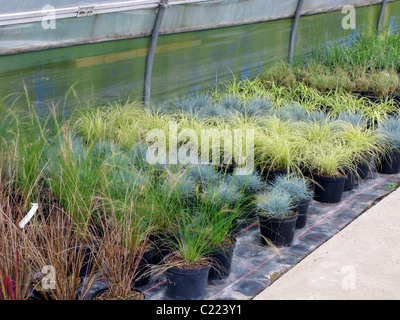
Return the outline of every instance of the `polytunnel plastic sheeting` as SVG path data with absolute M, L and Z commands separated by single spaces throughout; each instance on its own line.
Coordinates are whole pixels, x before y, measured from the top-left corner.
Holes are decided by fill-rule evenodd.
M 53 49 L 0 56 L 0 95 L 3 97 L 11 93 L 23 92 L 25 84 L 31 100 L 36 102 L 40 113 L 46 115 L 50 101 L 60 101 L 60 107 L 65 107 L 61 112 L 69 113 L 76 107 L 77 101 L 71 93 L 64 106 L 64 95 L 73 86 L 81 106 L 87 103 L 93 104 L 130 96 L 130 100 L 142 100 L 145 64 L 148 51 L 149 37 L 136 38 L 85 44 Z M 233 75 L 240 79 L 255 76 L 268 64 L 281 59 L 287 59 L 292 19 L 280 19 L 271 21 L 197 31 L 161 35 L 158 40 L 153 71 L 151 92 L 153 101 L 173 95 L 180 95 L 195 91 L 203 91 L 222 81 L 231 79 Z M 375 5 L 356 8 L 357 22 L 355 30 L 343 30 L 341 24 L 344 14 L 340 11 L 302 16 L 296 38 L 295 57 L 309 53 L 314 46 L 322 46 L 336 39 L 347 39 L 369 28 L 375 29 L 381 5 Z M 398 30 L 400 19 L 400 1 L 388 3 L 382 24 Z

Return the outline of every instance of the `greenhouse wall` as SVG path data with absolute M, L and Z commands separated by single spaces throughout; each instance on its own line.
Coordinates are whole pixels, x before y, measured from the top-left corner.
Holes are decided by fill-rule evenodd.
M 118 99 L 142 100 L 144 76 L 150 38 L 158 6 L 158 1 L 127 1 L 125 9 L 115 12 L 110 2 L 92 1 L 69 1 L 67 6 L 61 1 L 54 1 L 53 6 L 62 16 L 55 19 L 56 29 L 43 30 L 43 13 L 40 9 L 45 5 L 45 1 L 26 2 L 17 10 L 8 1 L 0 0 L 3 9 L 0 15 L 0 95 L 11 99 L 17 94 L 26 91 L 41 113 L 47 113 L 49 103 L 61 104 L 67 114 L 79 105 L 96 104 Z M 207 90 L 211 87 L 234 76 L 239 79 L 254 77 L 269 64 L 281 60 L 287 60 L 290 36 L 298 0 L 278 1 L 272 0 L 239 0 L 199 1 L 171 1 L 164 15 L 155 53 L 151 92 L 152 99 L 161 99 L 172 96 Z M 376 29 L 382 1 L 305 1 L 301 14 L 294 49 L 295 58 L 302 58 L 314 48 L 336 40 L 348 41 L 367 29 Z M 388 1 L 383 16 L 382 27 L 398 31 L 400 22 L 400 1 Z M 355 5 L 356 19 L 356 28 L 344 29 L 341 24 L 347 12 L 341 12 L 344 5 Z M 76 8 L 90 8 L 91 2 L 95 3 L 90 15 L 82 17 L 69 17 L 67 13 L 76 14 Z M 104 13 L 96 12 L 95 7 L 102 8 Z

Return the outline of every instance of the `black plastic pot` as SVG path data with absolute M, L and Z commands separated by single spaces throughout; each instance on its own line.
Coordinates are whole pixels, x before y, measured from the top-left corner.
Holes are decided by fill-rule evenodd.
M 314 187 L 314 200 L 319 202 L 330 203 L 337 203 L 341 201 L 343 193 L 346 176 L 336 177 L 322 176 L 313 174 L 313 178 L 316 183 Z
M 167 285 L 166 294 L 169 298 L 176 300 L 202 300 L 205 294 L 211 263 L 203 267 L 193 269 L 189 269 L 174 267 L 169 267 L 165 273 L 166 275 L 166 281 Z M 168 265 L 166 262 L 169 256 L 164 258 L 164 262 Z
M 274 180 L 276 176 L 281 175 L 287 175 L 288 173 L 288 171 L 284 169 L 279 169 L 269 170 L 269 171 L 266 169 L 263 174 L 263 175 L 267 181 L 272 181 Z
M 357 176 L 361 179 L 365 179 L 368 177 L 369 169 L 370 171 L 369 163 L 361 162 L 357 164 Z
M 208 256 L 211 261 L 211 267 L 209 273 L 208 279 L 211 280 L 219 279 L 223 279 L 227 278 L 230 274 L 233 255 L 234 250 L 236 245 L 236 238 L 231 238 L 232 244 L 226 246 L 222 246 L 213 248 Z
M 134 278 L 132 283 L 132 287 L 138 287 L 146 285 L 150 280 L 151 276 L 151 267 L 153 263 L 154 249 L 155 248 L 151 248 L 151 249 L 144 252 L 142 257 L 139 262 L 137 272 Z
M 93 300 L 99 296 L 104 292 L 109 290 L 109 288 L 107 284 L 108 280 L 106 278 L 100 277 L 101 278 L 92 279 L 92 283 L 88 283 L 86 278 L 82 283 L 78 284 L 77 290 L 77 294 L 76 299 L 79 300 Z M 138 292 L 142 292 L 142 291 L 132 287 L 131 291 Z M 145 299 L 145 295 L 143 293 L 142 295 L 143 299 Z
M 381 158 L 381 160 L 377 167 L 378 167 L 378 171 L 379 173 L 388 174 L 395 174 L 400 173 L 400 149 L 393 149 L 389 154 Z
M 108 289 L 108 287 L 104 278 L 99 277 L 101 278 L 96 279 L 91 283 L 89 284 L 86 279 L 78 285 L 77 292 L 77 299 L 80 300 L 92 300 Z
M 172 244 L 176 242 L 176 238 L 174 234 L 169 232 L 160 232 L 153 234 L 150 236 L 150 240 L 154 247 L 153 257 L 152 258 L 153 264 L 160 264 L 166 256 L 172 252 L 172 248 L 173 248 Z
M 355 182 L 356 174 L 354 171 L 348 170 L 346 173 L 346 177 L 344 185 L 344 187 L 343 191 L 349 191 L 353 190 L 355 186 Z
M 97 252 L 98 248 L 98 243 L 89 243 L 87 244 L 82 244 L 78 245 L 74 248 L 71 248 L 71 250 L 75 249 L 71 254 L 71 259 L 73 259 L 76 266 L 82 259 L 79 272 L 79 277 L 82 278 L 87 276 L 91 273 L 94 266 Z M 72 269 L 69 271 L 72 272 Z
M 230 234 L 233 235 L 234 235 L 240 232 L 256 222 L 257 222 L 258 218 L 258 214 L 253 213 L 252 215 L 245 218 L 238 218 L 233 222 L 230 230 Z
M 41 301 L 44 300 L 55 300 L 52 295 L 51 292 L 42 292 L 31 288 L 28 296 L 29 300 Z
M 295 208 L 296 211 L 298 211 L 298 217 L 296 221 L 296 229 L 300 229 L 304 227 L 306 225 L 307 219 L 308 210 L 310 205 L 311 199 L 303 201 L 299 202 L 298 202 Z
M 295 231 L 296 223 L 298 216 L 297 211 L 296 214 L 292 216 L 282 219 L 269 217 L 260 215 L 259 219 L 260 231 L 262 236 L 261 239 L 261 243 L 264 245 L 268 244 L 267 239 L 273 243 L 277 247 L 284 247 L 289 246 L 293 243 Z
M 230 234 L 235 234 L 246 228 L 251 224 L 258 220 L 258 215 L 256 206 L 253 202 L 254 200 L 253 198 L 249 198 L 244 204 L 242 209 L 241 210 L 242 214 L 232 222 L 231 231 L 230 229 Z

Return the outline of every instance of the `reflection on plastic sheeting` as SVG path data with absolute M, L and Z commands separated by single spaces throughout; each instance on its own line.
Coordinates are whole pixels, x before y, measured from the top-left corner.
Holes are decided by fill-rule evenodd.
M 1 57 L 0 73 L 0 95 L 4 97 L 11 93 L 24 91 L 23 82 L 25 83 L 31 100 L 39 102 L 41 112 L 46 113 L 46 107 L 51 102 L 58 103 L 64 108 L 64 95 L 72 86 L 80 103 L 71 93 L 63 111 L 68 114 L 78 105 L 102 103 L 106 101 L 130 97 L 130 101 L 142 99 L 145 64 L 149 37 L 134 39 L 111 41 Z M 266 22 L 216 29 L 165 35 L 160 36 L 154 63 L 152 85 L 152 101 L 175 95 L 180 95 L 195 91 L 203 91 L 220 82 L 230 79 L 256 76 L 266 65 L 279 59 L 287 59 L 288 46 L 292 19 L 284 19 Z M 328 41 L 355 36 L 353 30 L 343 30 L 341 26 L 342 12 L 334 12 L 301 17 L 296 39 L 295 56 L 307 54 L 314 45 L 325 45 Z M 376 27 L 376 18 L 379 13 L 379 6 L 357 8 L 357 32 Z M 400 1 L 389 3 L 384 16 L 383 25 L 398 29 L 399 21 Z

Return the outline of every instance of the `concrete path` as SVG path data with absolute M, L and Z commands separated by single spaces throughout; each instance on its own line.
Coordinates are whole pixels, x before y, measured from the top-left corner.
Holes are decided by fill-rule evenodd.
M 369 300 L 400 300 L 400 189 L 397 189 L 371 208 L 318 248 L 273 283 L 261 293 L 254 298 L 254 300 Z

